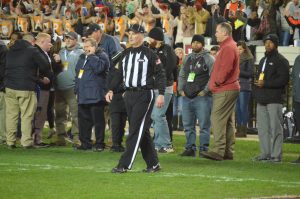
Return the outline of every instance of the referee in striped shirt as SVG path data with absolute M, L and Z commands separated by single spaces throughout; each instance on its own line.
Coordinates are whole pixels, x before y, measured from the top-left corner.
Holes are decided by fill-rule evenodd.
M 160 167 L 158 159 L 149 130 L 151 123 L 151 113 L 155 100 L 155 106 L 160 107 L 164 106 L 164 93 L 166 81 L 165 72 L 158 56 L 149 48 L 143 45 L 144 35 L 145 31 L 143 27 L 137 24 L 133 24 L 129 29 L 129 43 L 131 47 L 124 50 L 121 56 L 120 61 L 115 67 L 117 68 L 116 72 L 120 74 L 114 75 L 114 78 L 108 86 L 109 91 L 106 95 L 106 101 L 111 102 L 113 95 L 113 90 L 118 86 L 119 78 L 122 78 L 125 86 L 125 90 L 124 99 L 129 121 L 129 135 L 126 142 L 126 150 L 122 155 L 117 166 L 111 170 L 114 173 L 125 173 L 126 171 L 131 169 L 139 147 L 141 148 L 142 155 L 148 167 L 142 171 L 150 173 L 159 171 Z M 158 87 L 159 93 L 158 97 L 154 100 L 154 84 Z

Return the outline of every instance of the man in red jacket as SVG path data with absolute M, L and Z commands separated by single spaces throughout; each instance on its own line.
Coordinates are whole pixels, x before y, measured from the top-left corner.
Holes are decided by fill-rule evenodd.
M 211 120 L 214 138 L 214 147 L 207 152 L 202 152 L 201 155 L 205 158 L 221 161 L 222 160 L 233 160 L 233 148 L 235 140 L 234 134 L 235 130 L 234 121 L 234 113 L 236 101 L 238 96 L 240 87 L 238 79 L 239 77 L 239 56 L 237 47 L 232 37 L 232 28 L 229 23 L 223 22 L 217 26 L 215 35 L 220 45 L 220 49 L 217 55 L 210 78 L 209 87 L 210 91 L 213 93 L 213 106 L 211 116 Z

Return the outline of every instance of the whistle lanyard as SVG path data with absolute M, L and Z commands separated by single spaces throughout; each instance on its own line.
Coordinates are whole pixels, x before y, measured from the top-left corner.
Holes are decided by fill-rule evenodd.
M 264 72 L 266 64 L 267 58 L 265 58 L 262 69 L 262 71 L 260 72 L 258 80 L 264 80 Z
M 78 79 L 81 79 L 84 73 L 84 68 L 86 64 L 87 60 L 87 56 L 86 55 L 84 63 L 81 69 L 79 70 Z
M 263 64 L 262 71 L 260 72 L 264 73 L 265 68 L 267 59 L 266 57 Z
M 87 56 L 85 56 L 85 60 L 81 69 L 84 69 L 85 66 L 87 61 Z
M 65 61 L 67 61 L 69 56 L 70 56 L 73 51 L 70 51 L 68 54 L 66 49 L 64 52 L 65 57 Z

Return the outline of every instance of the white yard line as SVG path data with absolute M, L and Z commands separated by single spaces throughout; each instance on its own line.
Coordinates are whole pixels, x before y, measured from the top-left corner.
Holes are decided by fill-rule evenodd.
M 192 174 L 173 172 L 166 172 L 162 171 L 162 172 L 152 175 L 148 176 L 155 177 L 166 177 L 170 178 L 179 177 L 195 177 L 211 179 L 217 182 L 255 182 L 274 183 L 280 186 L 285 187 L 300 187 L 300 181 L 289 181 L 277 180 L 267 179 L 247 178 L 223 176 L 219 176 L 200 174 Z M 102 169 L 95 166 L 66 166 L 46 164 L 31 164 L 17 163 L 13 164 L 9 163 L 0 163 L 0 172 L 22 172 L 38 170 L 74 170 L 86 170 L 93 171 L 99 173 L 108 173 L 112 170 L 110 168 L 106 169 Z M 131 173 L 140 173 L 140 170 L 135 169 L 132 171 L 128 171 Z
M 285 186 L 300 187 L 300 181 L 293 182 L 291 181 L 282 181 L 269 179 L 265 180 L 266 179 L 247 178 L 239 178 L 223 176 L 213 176 L 201 174 L 194 174 L 176 173 L 168 173 L 162 172 L 162 175 L 166 177 L 176 177 L 180 176 L 189 177 L 199 177 L 204 178 L 215 179 L 216 182 L 240 182 L 255 181 L 264 182 L 281 184 L 281 186 Z

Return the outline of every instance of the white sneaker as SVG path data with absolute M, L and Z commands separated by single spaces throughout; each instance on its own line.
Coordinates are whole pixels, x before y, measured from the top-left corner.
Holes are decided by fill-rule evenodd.
M 175 150 L 174 149 L 170 147 L 171 148 L 163 148 L 165 147 L 161 148 L 161 149 L 157 151 L 160 153 L 173 153 Z

